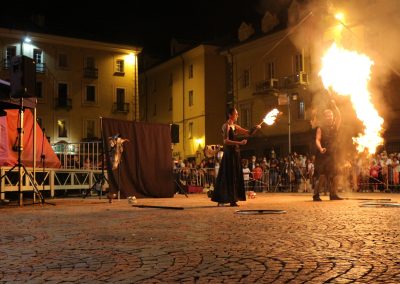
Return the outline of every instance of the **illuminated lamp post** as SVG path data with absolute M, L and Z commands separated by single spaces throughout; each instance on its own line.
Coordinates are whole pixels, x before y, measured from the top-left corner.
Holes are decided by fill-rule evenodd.
M 133 105 L 133 111 L 132 120 L 134 121 L 138 120 L 137 114 L 138 98 L 138 76 L 137 55 L 132 52 L 125 56 L 125 58 L 126 62 L 130 65 L 132 66 L 133 78 Z
M 289 165 L 289 169 L 288 173 L 289 179 L 289 190 L 291 193 L 292 189 L 291 178 L 290 178 L 292 167 L 292 158 L 291 153 L 292 155 L 291 136 L 291 101 L 297 101 L 298 97 L 298 93 L 284 93 L 278 95 L 278 104 L 281 105 L 287 105 L 288 107 L 288 151 L 289 161 L 288 159 Z

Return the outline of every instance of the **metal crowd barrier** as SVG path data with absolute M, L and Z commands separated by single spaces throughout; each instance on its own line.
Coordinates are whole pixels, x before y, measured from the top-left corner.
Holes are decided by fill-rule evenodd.
M 88 190 L 101 178 L 102 170 L 97 170 L 83 169 L 79 170 L 69 169 L 56 169 L 48 168 L 43 171 L 43 169 L 36 169 L 34 176 L 33 173 L 33 168 L 26 168 L 31 177 L 34 177 L 33 182 L 23 170 L 22 172 L 22 179 L 21 192 L 32 192 L 35 186 L 36 189 L 42 192 L 50 192 L 51 197 L 55 196 L 56 191 L 63 191 L 67 193 L 72 190 Z M 19 188 L 19 173 L 17 168 L 10 172 L 11 167 L 1 167 L 0 172 L 1 176 L 5 176 L 1 179 L 0 186 L 0 199 L 5 199 L 5 193 L 18 192 Z M 108 184 L 106 184 L 101 190 L 108 188 Z
M 101 169 L 102 163 L 102 157 L 101 146 L 102 146 L 100 141 L 96 141 L 94 142 L 65 143 L 58 143 L 52 144 L 52 148 L 59 159 L 61 163 L 61 167 L 64 169 L 88 169 L 97 170 Z
M 214 187 L 216 178 L 216 172 L 215 168 L 197 168 L 199 169 L 191 168 L 184 168 L 182 169 L 174 169 L 174 173 L 175 177 L 179 178 L 180 182 L 184 185 L 196 186 L 208 188 L 210 187 Z

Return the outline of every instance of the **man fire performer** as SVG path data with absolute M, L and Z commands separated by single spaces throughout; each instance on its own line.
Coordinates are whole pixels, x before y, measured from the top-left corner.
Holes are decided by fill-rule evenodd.
M 331 108 L 328 108 L 323 111 L 323 120 L 321 125 L 316 128 L 316 133 L 315 140 L 316 150 L 315 171 L 316 183 L 314 190 L 313 201 L 322 201 L 320 197 L 320 191 L 326 184 L 328 187 L 330 196 L 330 200 L 342 200 L 337 194 L 336 178 L 336 169 L 335 160 L 337 153 L 337 136 L 339 128 L 341 124 L 341 114 L 334 100 L 331 98 Z

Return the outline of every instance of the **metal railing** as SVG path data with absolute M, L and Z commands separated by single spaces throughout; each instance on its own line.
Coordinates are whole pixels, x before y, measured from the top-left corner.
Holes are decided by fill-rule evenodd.
M 82 71 L 84 71 L 83 74 L 85 78 L 98 78 L 98 68 L 91 68 L 87 67 Z
M 82 169 L 87 170 L 101 170 L 102 166 L 102 162 L 101 141 L 94 141 L 92 142 L 66 143 L 58 143 L 52 144 L 53 150 L 59 159 L 61 163 L 61 167 L 64 169 L 71 169 L 78 170 Z
M 72 99 L 70 98 L 56 97 L 55 100 L 55 108 L 58 109 L 62 108 L 65 109 L 70 110 L 72 107 Z
M 279 83 L 278 79 L 267 79 L 269 80 L 264 80 L 256 82 L 255 86 L 255 90 L 254 93 L 257 94 L 266 92 L 275 91 L 279 87 L 278 84 Z
M 35 169 L 35 173 L 33 176 L 33 168 L 26 168 L 28 173 L 34 178 L 35 184 L 23 170 L 21 190 L 25 192 L 33 191 L 34 186 L 39 190 L 50 191 L 51 196 L 54 197 L 56 191 L 84 190 L 88 190 L 101 179 L 102 171 L 102 153 L 100 140 L 91 142 L 67 143 L 58 143 L 52 144 L 53 151 L 61 162 L 61 168 L 41 168 L 39 167 Z M 13 171 L 9 171 L 12 167 L 0 167 L 0 174 L 5 177 L 0 181 L 0 199 L 4 199 L 5 193 L 18 191 L 19 184 L 19 174 L 17 166 Z M 108 188 L 108 184 L 105 184 L 102 190 Z M 104 171 L 105 175 L 107 175 L 107 171 Z
M 311 181 L 301 173 L 296 175 L 292 173 L 289 184 L 289 176 L 283 175 L 277 171 L 271 170 L 261 171 L 261 167 L 259 172 L 244 173 L 244 183 L 246 191 L 267 192 L 286 192 L 290 190 L 293 192 L 312 192 Z M 178 169 L 174 169 L 175 178 L 178 179 L 181 184 L 185 186 L 193 186 L 207 188 L 214 188 L 216 179 L 218 173 L 218 169 L 212 168 L 180 168 Z
M 44 63 L 36 63 L 35 66 L 36 72 L 39 73 L 45 73 L 46 71 L 46 64 Z
M 129 103 L 125 103 L 126 102 L 122 103 L 113 103 L 113 107 L 112 111 L 115 112 L 119 112 L 128 113 L 129 111 Z
M 307 85 L 308 83 L 308 74 L 302 71 L 298 73 L 293 75 L 284 77 L 285 78 L 280 79 L 279 85 L 283 88 L 292 88 L 299 85 Z
M 43 192 L 50 191 L 50 196 L 54 198 L 56 191 L 62 191 L 67 192 L 73 190 L 87 190 L 92 188 L 95 183 L 100 183 L 102 172 L 101 170 L 83 170 L 61 169 L 52 169 L 54 168 L 36 170 L 33 176 L 33 168 L 26 168 L 29 175 L 34 178 L 33 180 L 27 175 L 25 171 L 22 171 L 22 179 L 21 192 L 32 192 L 35 187 L 38 191 Z M 5 176 L 1 179 L 0 186 L 0 199 L 5 199 L 7 193 L 18 192 L 19 188 L 19 172 L 17 167 L 10 172 L 11 167 L 1 167 L 0 172 L 1 176 Z M 108 184 L 106 182 L 100 190 L 104 190 L 108 188 Z M 35 184 L 32 183 L 34 179 Z
M 35 188 L 42 193 L 48 191 L 50 192 L 50 196 L 54 197 L 57 191 L 62 191 L 67 192 L 71 190 L 84 190 L 86 191 L 92 188 L 95 183 L 100 183 L 102 173 L 98 169 L 97 171 L 89 170 L 75 170 L 53 169 L 47 169 L 38 171 L 37 170 L 33 176 L 33 168 L 26 168 L 28 174 L 32 177 L 34 176 L 34 183 L 24 170 L 22 173 L 22 179 L 21 192 L 32 192 Z M 11 167 L 1 167 L 0 170 L 1 176 L 5 176 L 1 179 L 0 186 L 0 199 L 6 199 L 6 193 L 18 192 L 19 188 L 19 173 L 17 168 L 10 172 Z M 107 183 L 102 186 L 100 190 L 104 190 L 108 188 L 108 184 Z

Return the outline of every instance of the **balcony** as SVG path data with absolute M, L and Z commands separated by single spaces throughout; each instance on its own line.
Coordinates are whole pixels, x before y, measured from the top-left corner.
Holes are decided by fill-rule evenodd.
M 124 72 L 117 71 L 113 73 L 114 76 L 118 76 L 122 77 L 125 76 L 125 72 Z
M 296 74 L 295 78 L 295 82 L 298 84 L 303 85 L 307 85 L 308 83 L 308 74 L 303 71 L 302 71 L 297 74 Z
M 45 73 L 46 69 L 46 67 L 45 63 L 36 63 L 35 66 L 36 73 Z M 10 68 L 11 64 L 11 60 L 6 58 L 7 59 L 3 59 L 2 65 L 2 69 L 7 70 Z
M 112 111 L 115 113 L 128 113 L 129 111 L 129 103 L 125 103 L 125 102 L 123 103 L 113 103 L 113 107 Z
M 72 99 L 69 98 L 57 97 L 55 99 L 55 108 L 58 109 L 64 109 L 68 111 L 72 109 Z
M 85 78 L 89 78 L 96 79 L 98 78 L 98 69 L 96 68 L 91 68 L 87 67 L 82 71 L 84 71 L 83 75 Z
M 284 77 L 282 80 L 282 87 L 285 88 L 294 88 L 299 86 L 300 85 L 308 85 L 308 74 L 303 71 L 302 71 L 298 73 L 290 76 Z
M 279 86 L 278 83 L 279 83 L 278 79 L 277 79 L 271 78 L 273 79 L 264 80 L 257 82 L 256 82 L 255 86 L 254 95 L 264 94 L 269 93 L 275 93 Z
M 36 73 L 39 73 L 44 74 L 46 70 L 46 66 L 45 63 L 36 63 L 35 67 L 36 69 Z

